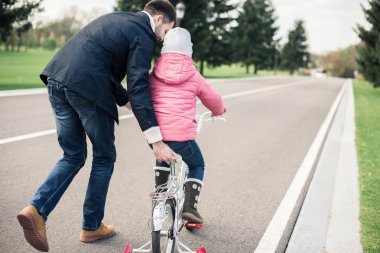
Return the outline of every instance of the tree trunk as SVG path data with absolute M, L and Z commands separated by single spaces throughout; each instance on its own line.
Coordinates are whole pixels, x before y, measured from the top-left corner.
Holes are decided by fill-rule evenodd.
M 15 51 L 20 52 L 20 50 L 22 43 L 21 38 L 19 38 L 19 40 L 17 44 L 17 50 Z
M 10 41 L 8 37 L 5 42 L 5 51 L 8 52 L 9 50 L 9 46 L 10 42 L 8 41 Z
M 258 71 L 257 64 L 254 64 L 254 73 L 256 76 Z
M 249 72 L 249 64 L 246 64 L 246 73 L 248 76 Z
M 203 75 L 204 71 L 204 62 L 203 58 L 200 62 L 200 74 Z

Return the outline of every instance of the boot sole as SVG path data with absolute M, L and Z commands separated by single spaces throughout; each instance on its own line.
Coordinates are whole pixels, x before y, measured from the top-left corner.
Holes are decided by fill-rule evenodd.
M 190 213 L 182 213 L 182 218 L 187 221 L 189 222 L 193 222 L 201 224 L 203 224 L 204 221 L 203 220 L 198 218 L 194 215 Z
M 92 238 L 84 237 L 80 237 L 80 241 L 85 243 L 89 243 L 104 239 L 106 239 L 112 237 L 114 234 L 115 236 L 116 231 L 111 234 L 107 236 L 101 237 L 90 237 Z
M 34 220 L 32 215 L 28 213 L 20 213 L 17 217 L 18 220 L 23 229 L 24 235 L 25 238 L 30 245 L 36 249 L 43 252 L 48 252 L 49 250 L 48 246 L 45 242 L 40 236 L 36 230 Z

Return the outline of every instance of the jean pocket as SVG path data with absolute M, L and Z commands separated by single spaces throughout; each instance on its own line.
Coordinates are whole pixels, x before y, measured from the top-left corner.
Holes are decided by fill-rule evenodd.
M 92 102 L 84 97 L 78 93 L 66 87 L 65 86 L 65 90 L 66 96 L 70 104 L 77 112 L 82 119 L 86 119 L 93 115 L 96 111 L 96 105 Z
M 57 114 L 59 111 L 61 107 L 63 107 L 64 102 L 64 98 L 60 92 L 56 83 L 52 82 L 49 79 L 47 86 L 48 95 L 51 106 L 55 114 Z

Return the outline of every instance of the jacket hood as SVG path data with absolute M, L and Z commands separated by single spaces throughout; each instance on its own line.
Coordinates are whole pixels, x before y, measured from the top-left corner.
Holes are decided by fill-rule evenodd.
M 193 64 L 193 60 L 188 56 L 183 54 L 175 53 L 164 53 L 159 59 L 155 66 L 153 71 L 153 75 L 159 80 L 164 83 L 173 85 L 182 83 L 186 81 L 190 78 L 196 73 L 196 69 Z

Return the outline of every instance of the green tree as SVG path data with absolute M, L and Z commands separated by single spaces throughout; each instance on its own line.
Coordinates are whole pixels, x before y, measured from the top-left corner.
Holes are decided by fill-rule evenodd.
M 283 49 L 281 57 L 283 67 L 288 69 L 291 76 L 297 68 L 303 67 L 307 67 L 310 57 L 308 50 L 307 36 L 305 31 L 304 24 L 302 20 L 295 21 L 295 28 L 288 33 L 288 40 Z
M 236 7 L 227 4 L 228 0 L 181 0 L 172 0 L 171 3 L 175 6 L 180 2 L 184 3 L 186 7 L 185 14 L 179 25 L 188 30 L 191 34 L 193 46 L 193 58 L 195 61 L 200 63 L 200 71 L 203 75 L 204 62 L 208 62 L 211 66 L 217 66 L 227 62 L 231 54 L 227 52 L 232 50 L 229 44 L 230 38 L 229 31 L 226 27 L 232 21 L 228 14 L 228 13 Z M 118 0 L 117 5 L 114 9 L 120 11 L 130 11 L 134 12 L 141 11 L 148 1 L 140 0 Z M 159 46 L 156 49 L 155 57 L 159 56 Z
M 311 55 L 311 64 L 315 63 L 314 67 L 319 67 L 324 69 L 330 74 L 334 76 L 348 78 L 354 78 L 356 73 L 358 69 L 358 65 L 356 60 L 357 56 L 357 45 L 352 45 L 346 48 L 333 51 L 327 53 L 322 55 Z
M 218 66 L 229 61 L 232 49 L 229 43 L 231 39 L 230 32 L 228 26 L 232 20 L 229 14 L 236 6 L 229 4 L 227 0 L 181 0 L 183 1 L 173 0 L 172 3 L 175 7 L 180 2 L 184 3 L 186 7 L 184 18 L 181 21 L 180 26 L 188 30 L 191 34 L 193 45 L 193 59 L 199 63 L 199 70 L 202 75 L 204 71 L 204 64 L 207 63 L 212 66 Z
M 27 31 L 32 27 L 31 23 L 28 19 L 37 11 L 41 11 L 40 5 L 43 0 L 34 0 L 36 1 L 28 0 L 2 0 L 0 4 L 0 40 L 5 43 L 9 37 L 14 29 L 15 29 L 20 41 L 21 39 L 21 35 Z
M 206 60 L 206 55 L 211 42 L 210 30 L 207 22 L 207 18 L 209 13 L 209 1 L 201 0 L 187 0 L 179 1 L 171 1 L 175 7 L 179 2 L 185 3 L 186 9 L 185 14 L 183 20 L 181 20 L 180 26 L 186 29 L 190 32 L 192 38 L 193 48 L 193 58 L 196 62 L 200 62 L 200 71 L 203 75 L 203 65 Z
M 75 12 L 72 14 L 68 14 L 57 20 L 47 23 L 42 29 L 43 37 L 50 41 L 49 43 L 45 43 L 41 46 L 48 49 L 53 50 L 57 47 L 62 47 L 66 42 L 70 38 L 77 32 L 80 30 L 81 24 L 80 20 Z M 56 34 L 52 38 L 52 33 Z M 60 40 L 60 38 L 65 38 L 64 40 Z M 51 41 L 55 41 L 54 43 Z
M 146 0 L 117 0 L 117 4 L 114 8 L 115 11 L 119 11 L 134 12 L 142 11 L 145 5 L 148 1 Z
M 208 41 L 204 55 L 203 60 L 201 59 L 201 64 L 200 72 L 203 73 L 204 60 L 209 66 L 216 67 L 228 63 L 232 62 L 232 54 L 234 49 L 231 47 L 232 35 L 232 30 L 230 27 L 232 21 L 234 20 L 231 16 L 231 12 L 236 9 L 237 6 L 229 4 L 227 0 L 214 0 L 209 2 L 208 10 L 207 25 L 209 31 L 207 35 L 209 38 L 206 40 Z
M 48 34 L 47 38 L 42 45 L 42 47 L 47 49 L 50 50 L 54 50 L 57 46 L 57 35 L 55 31 L 54 30 L 50 30 L 49 35 Z
M 247 0 L 244 4 L 239 16 L 237 19 L 238 25 L 234 30 L 234 37 L 235 39 L 233 45 L 235 52 L 235 60 L 241 62 L 245 65 L 247 74 L 249 73 L 249 66 L 254 64 L 254 73 L 257 74 L 258 70 L 269 66 L 273 66 L 276 50 L 276 43 L 274 37 L 278 29 L 275 24 L 276 18 L 274 12 L 275 11 L 270 0 Z
M 363 27 L 359 25 L 357 27 L 359 36 L 364 43 L 364 47 L 358 47 L 359 56 L 358 61 L 360 71 L 367 80 L 373 83 L 374 87 L 380 87 L 380 22 L 380 0 L 370 0 L 369 2 L 370 8 L 366 9 L 362 6 L 364 12 L 367 20 L 371 26 L 369 30 L 367 30 Z

